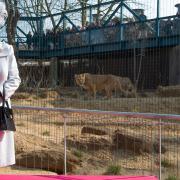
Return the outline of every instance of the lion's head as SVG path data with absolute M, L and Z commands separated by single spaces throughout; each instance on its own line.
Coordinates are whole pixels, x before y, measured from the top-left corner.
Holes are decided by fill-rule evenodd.
M 82 86 L 85 84 L 86 77 L 86 73 L 82 73 L 84 74 L 75 74 L 75 80 L 77 85 Z

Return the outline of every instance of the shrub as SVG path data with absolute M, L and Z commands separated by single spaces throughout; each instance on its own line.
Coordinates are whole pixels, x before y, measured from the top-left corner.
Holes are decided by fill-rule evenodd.
M 165 159 L 161 161 L 161 165 L 166 168 L 169 168 L 174 166 L 167 160 Z
M 168 178 L 164 179 L 167 180 L 179 180 L 176 176 L 172 175 L 169 175 Z
M 73 153 L 76 157 L 81 158 L 83 157 L 81 156 L 83 156 L 81 151 L 77 150 L 74 150 Z
M 44 136 L 50 136 L 50 132 L 49 131 L 45 131 L 41 134 Z
M 121 173 L 121 169 L 122 171 L 121 166 L 117 165 L 111 165 L 106 169 L 108 170 L 104 173 L 107 175 L 120 175 Z

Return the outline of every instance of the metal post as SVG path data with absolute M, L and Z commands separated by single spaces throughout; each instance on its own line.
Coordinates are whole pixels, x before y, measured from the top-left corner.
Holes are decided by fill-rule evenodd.
M 161 180 L 162 167 L 161 164 L 161 152 L 162 148 L 161 150 L 162 146 L 162 138 L 161 125 L 161 118 L 159 121 L 159 180 Z
M 40 34 L 43 35 L 44 24 L 44 20 L 41 16 L 40 20 L 39 24 L 40 22 Z
M 63 115 L 64 119 L 64 175 L 67 175 L 67 152 L 66 154 L 67 150 L 66 137 L 66 129 L 67 131 L 66 124 L 66 115 Z
M 136 44 L 134 39 L 133 41 L 133 72 L 134 78 L 133 79 L 135 87 L 137 90 L 137 85 L 136 80 L 137 82 L 136 75 L 136 46 L 135 48 Z
M 160 13 L 159 15 L 160 11 L 160 0 L 157 0 L 157 15 L 156 22 L 157 20 L 156 25 L 156 35 L 158 38 L 160 34 L 159 30 L 160 32 L 159 25 L 159 17 Z
M 19 39 L 17 38 L 16 46 L 19 51 Z
M 90 15 L 89 20 L 90 25 L 92 22 L 92 7 L 90 5 L 90 12 L 89 17 Z
M 90 48 L 91 40 L 91 31 L 92 30 L 88 29 L 88 45 Z M 92 21 L 92 8 L 90 4 L 90 8 L 89 21 L 89 25 L 91 25 Z
M 121 0 L 121 6 L 120 19 L 120 43 L 123 39 L 123 25 L 122 27 L 123 19 L 123 2 L 122 4 L 123 0 Z
M 62 12 L 63 26 L 63 31 L 61 35 L 62 39 L 61 37 L 62 49 L 62 54 L 64 55 L 65 50 L 64 52 L 65 46 L 65 27 L 66 25 L 64 16 L 64 12 Z
M 40 9 L 40 19 L 39 24 L 40 22 L 40 34 L 42 37 L 43 31 L 43 27 L 44 29 L 43 24 L 44 24 L 43 21 L 43 17 L 42 19 L 43 13 L 43 5 L 44 1 L 43 3 L 44 0 L 41 0 Z

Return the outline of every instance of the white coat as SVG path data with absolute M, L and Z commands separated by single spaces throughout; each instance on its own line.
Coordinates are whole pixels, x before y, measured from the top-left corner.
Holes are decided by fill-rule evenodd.
M 10 106 L 11 106 L 10 98 L 14 93 L 19 86 L 21 81 L 19 75 L 19 73 L 16 60 L 14 53 L 13 47 L 12 46 L 7 44 L 7 43 L 0 42 L 0 88 L 1 94 L 3 91 L 3 85 L 4 83 L 5 93 L 5 97 L 8 101 Z M 14 138 L 14 132 L 10 131 L 0 131 L 0 167 L 7 166 L 15 164 L 15 157 Z M 0 99 L 0 106 L 2 106 L 2 99 Z

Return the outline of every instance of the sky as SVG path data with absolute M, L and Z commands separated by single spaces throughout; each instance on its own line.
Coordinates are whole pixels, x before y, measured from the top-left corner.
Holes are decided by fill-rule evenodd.
M 144 7 L 145 11 L 145 13 L 149 14 L 149 16 L 156 16 L 156 14 L 157 0 L 127 0 L 127 2 L 135 2 L 135 1 L 139 3 L 132 5 L 132 3 L 128 3 L 133 7 L 136 8 L 140 8 Z M 180 3 L 180 0 L 159 0 L 160 4 L 160 15 L 163 16 L 173 15 L 176 14 L 177 10 L 177 8 L 173 6 L 176 5 L 174 4 Z M 89 3 L 93 3 L 94 5 L 95 0 L 89 0 Z M 97 3 L 97 0 L 96 1 Z
M 139 4 L 129 3 L 129 5 L 132 9 L 137 8 L 143 8 L 145 9 L 145 13 L 149 19 L 154 18 L 156 18 L 157 12 L 157 0 L 126 0 L 129 1 L 135 1 Z M 176 9 L 175 4 L 180 3 L 180 0 L 159 0 L 160 2 L 160 17 L 166 16 L 175 15 L 177 11 L 177 7 Z M 45 29 L 48 28 L 50 28 L 51 25 L 48 23 L 46 23 L 46 25 Z M 124 13 L 127 13 L 127 15 L 132 16 L 132 14 L 131 14 L 125 10 Z M 89 2 L 96 2 L 93 0 L 89 0 Z M 30 29 L 26 30 L 29 31 L 29 30 Z
M 180 0 L 160 0 L 160 15 L 161 17 L 166 16 L 175 15 L 177 11 L 177 7 L 176 9 L 175 4 L 180 3 Z M 151 8 L 152 6 L 154 4 L 151 4 Z M 156 16 L 156 11 L 154 13 Z M 156 4 L 156 3 L 157 2 L 153 3 Z
M 144 8 L 145 10 L 145 14 L 147 15 L 148 19 L 152 19 L 157 17 L 157 0 L 127 0 L 127 2 L 131 2 L 135 1 L 138 3 L 128 3 L 129 6 L 133 9 L 140 8 Z M 180 0 L 159 0 L 160 4 L 160 17 L 175 15 L 177 12 L 177 7 L 176 9 L 175 4 L 180 3 Z M 123 11 L 126 16 L 128 16 L 132 17 L 132 14 L 128 12 L 125 8 Z M 96 0 L 89 0 L 88 2 L 89 4 L 93 4 L 98 1 Z M 75 22 L 78 23 L 80 26 L 80 22 Z M 49 27 L 49 25 L 45 25 L 48 27 Z M 119 16 L 121 15 L 117 15 L 115 16 Z M 80 15 L 79 18 L 80 20 Z M 109 0 L 105 0 L 107 1 Z M 49 24 L 48 22 L 47 24 Z M 74 16 L 75 18 L 75 15 Z
M 180 3 L 180 0 L 160 0 L 160 12 L 161 16 L 166 16 L 166 14 L 171 15 L 172 15 L 176 14 L 177 10 L 177 8 L 173 5 Z
M 131 9 L 136 8 L 142 8 L 142 6 L 145 10 L 145 14 L 146 14 L 148 18 L 155 18 L 157 14 L 157 0 L 135 0 L 139 3 L 137 4 L 132 4 L 134 5 L 130 4 L 130 6 L 133 8 Z M 180 0 L 159 0 L 160 4 L 160 17 L 166 16 L 175 15 L 177 11 L 177 7 L 176 9 L 175 4 L 180 3 Z

